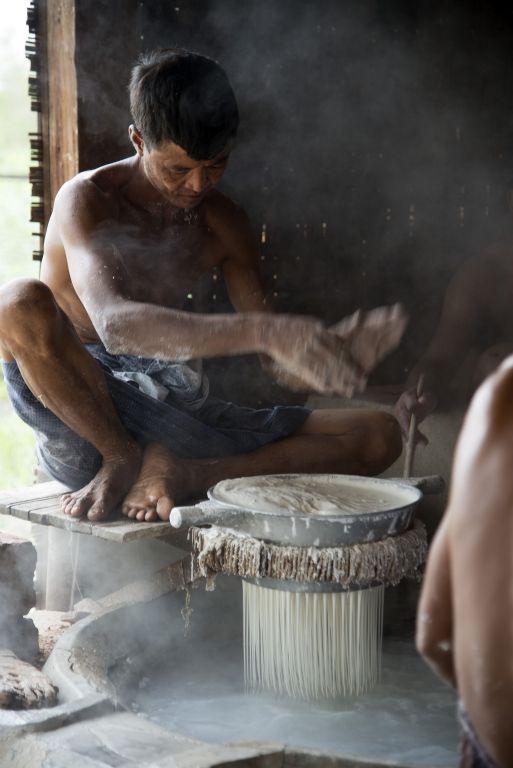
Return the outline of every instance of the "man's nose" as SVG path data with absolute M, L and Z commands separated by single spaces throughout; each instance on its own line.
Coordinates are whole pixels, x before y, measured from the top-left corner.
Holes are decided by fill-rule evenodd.
M 185 184 L 186 188 L 195 194 L 199 194 L 204 190 L 207 183 L 207 175 L 205 170 L 203 167 L 199 167 L 190 171 L 190 172 L 187 176 L 186 182 Z

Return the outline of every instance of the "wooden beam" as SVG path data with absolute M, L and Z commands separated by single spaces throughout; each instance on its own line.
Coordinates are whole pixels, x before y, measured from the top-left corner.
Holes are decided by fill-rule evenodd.
M 46 215 L 49 216 L 57 192 L 64 182 L 73 177 L 78 171 L 79 164 L 78 149 L 77 96 L 77 84 L 75 60 L 75 0 L 45 0 L 42 4 L 45 16 L 47 84 L 46 94 L 47 98 L 46 145 L 47 149 L 45 164 L 47 169 L 49 206 L 46 206 Z

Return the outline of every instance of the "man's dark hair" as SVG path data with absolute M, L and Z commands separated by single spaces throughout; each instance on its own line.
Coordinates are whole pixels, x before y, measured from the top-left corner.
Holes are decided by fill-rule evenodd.
M 165 141 L 171 141 L 185 150 L 188 156 L 195 160 L 209 160 L 215 157 L 237 133 L 239 117 L 236 99 L 225 72 L 217 62 L 199 54 L 180 49 L 165 49 L 143 54 L 133 68 L 129 87 L 131 112 L 134 124 L 151 150 Z

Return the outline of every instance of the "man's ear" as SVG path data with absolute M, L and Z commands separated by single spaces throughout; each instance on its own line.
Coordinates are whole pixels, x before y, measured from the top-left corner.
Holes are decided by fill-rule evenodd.
M 130 140 L 135 150 L 139 156 L 143 157 L 145 147 L 144 140 L 141 134 L 137 128 L 131 123 L 128 130 Z

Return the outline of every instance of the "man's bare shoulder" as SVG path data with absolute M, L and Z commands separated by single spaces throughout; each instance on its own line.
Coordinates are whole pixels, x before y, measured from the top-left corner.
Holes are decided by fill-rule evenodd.
M 214 189 L 209 194 L 205 202 L 206 215 L 208 224 L 213 228 L 229 229 L 250 227 L 250 221 L 248 215 L 242 207 L 232 199 L 218 190 Z
M 64 184 L 60 189 L 56 197 L 54 209 L 57 215 L 69 213 L 75 215 L 85 213 L 96 218 L 105 219 L 116 215 L 122 196 L 122 190 L 129 178 L 131 172 L 130 161 L 124 160 L 95 169 L 81 172 Z
M 244 259 L 255 247 L 255 237 L 250 220 L 245 210 L 228 196 L 217 190 L 212 190 L 205 202 L 206 222 L 210 229 L 219 237 L 226 249 L 227 255 Z

